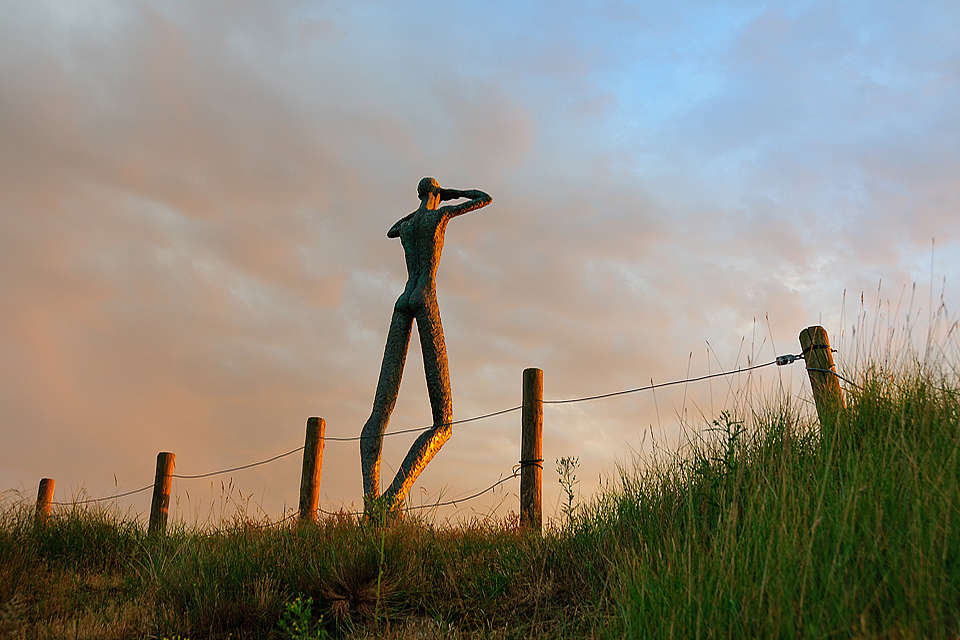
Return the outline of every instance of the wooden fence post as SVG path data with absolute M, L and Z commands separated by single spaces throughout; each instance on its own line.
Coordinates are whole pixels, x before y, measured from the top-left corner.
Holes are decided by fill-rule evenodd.
M 325 420 L 318 417 L 309 417 L 307 423 L 303 458 L 299 504 L 299 524 L 303 525 L 309 522 L 315 522 L 318 508 L 324 444 L 325 426 Z
M 158 454 L 150 517 L 149 521 L 148 534 L 164 533 L 167 521 L 172 483 L 172 476 L 175 463 L 175 453 L 162 452 Z
M 50 515 L 51 511 L 51 507 L 55 484 L 55 480 L 51 478 L 44 478 L 40 481 L 36 506 L 36 513 L 40 522 L 45 522 Z
M 520 485 L 520 527 L 542 533 L 542 471 L 543 371 L 536 368 L 528 368 L 523 371 L 522 411 L 521 418 L 522 435 L 520 465 L 521 480 Z
M 843 397 L 836 372 L 827 332 L 822 326 L 811 326 L 800 333 L 799 338 L 820 422 L 824 441 L 828 441 L 832 434 L 837 411 L 845 406 Z

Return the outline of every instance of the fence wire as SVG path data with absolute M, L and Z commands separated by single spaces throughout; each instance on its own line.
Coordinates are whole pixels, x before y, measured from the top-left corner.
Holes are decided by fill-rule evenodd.
M 152 489 L 154 485 L 151 484 L 139 489 L 133 490 L 104 497 L 87 499 L 68 502 L 51 501 L 50 504 L 60 506 L 70 506 L 96 503 L 108 501 L 141 493 L 148 490 Z
M 198 479 L 216 476 L 265 465 L 280 459 L 287 457 L 303 450 L 305 446 L 301 446 L 297 448 L 282 454 L 277 455 L 268 459 L 235 467 L 218 471 L 192 475 L 171 474 L 173 478 L 184 479 Z
M 695 382 L 703 381 L 709 379 L 728 376 L 752 371 L 780 363 L 776 360 L 774 360 L 763 364 L 747 367 L 726 372 L 720 372 L 697 377 L 663 383 L 658 383 L 621 391 L 596 395 L 577 398 L 560 400 L 543 400 L 543 405 L 549 405 L 570 404 L 630 394 L 645 391 Z

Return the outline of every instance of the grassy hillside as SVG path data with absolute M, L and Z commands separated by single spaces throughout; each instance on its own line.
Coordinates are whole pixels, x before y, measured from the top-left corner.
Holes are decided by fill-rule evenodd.
M 860 389 L 850 389 L 847 408 L 836 415 L 836 437 L 821 442 L 819 425 L 783 399 L 734 415 L 724 413 L 680 451 L 636 470 L 622 470 L 619 484 L 580 509 L 563 528 L 538 537 L 522 534 L 511 520 L 451 528 L 414 520 L 384 530 L 368 527 L 345 515 L 305 529 L 261 527 L 240 521 L 216 531 L 175 530 L 160 538 L 148 538 L 139 526 L 109 512 L 77 508 L 56 514 L 45 525 L 35 522 L 29 505 L 9 506 L 0 518 L 0 638 L 261 638 L 322 637 L 459 638 L 596 637 L 600 638 L 783 637 L 954 638 L 960 636 L 960 388 L 955 371 L 898 365 L 898 371 L 869 367 L 853 375 Z

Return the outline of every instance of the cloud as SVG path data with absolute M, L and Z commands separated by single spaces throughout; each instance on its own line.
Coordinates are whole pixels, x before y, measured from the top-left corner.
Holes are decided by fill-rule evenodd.
M 500 86 L 492 83 L 485 83 L 481 86 L 461 86 L 454 90 L 448 80 L 436 89 L 453 124 L 453 138 L 451 142 L 462 154 L 473 156 L 476 165 L 495 166 L 500 172 L 516 167 L 527 159 L 535 138 L 535 128 L 531 117 L 522 106 L 508 96 Z

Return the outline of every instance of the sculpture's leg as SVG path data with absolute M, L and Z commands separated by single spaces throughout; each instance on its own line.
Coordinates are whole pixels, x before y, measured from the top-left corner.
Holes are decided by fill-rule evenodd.
M 433 416 L 433 426 L 415 440 L 402 463 L 391 486 L 384 493 L 387 508 L 393 511 L 400 509 L 413 484 L 426 466 L 452 434 L 451 422 L 453 414 L 449 375 L 445 345 L 438 307 L 433 299 L 416 316 L 424 362 L 424 368 Z
M 383 434 L 387 427 L 391 413 L 396 403 L 411 333 L 413 318 L 412 314 L 399 310 L 394 310 L 385 349 L 372 411 L 361 432 L 360 446 L 361 468 L 365 498 L 379 498 L 380 466 Z

